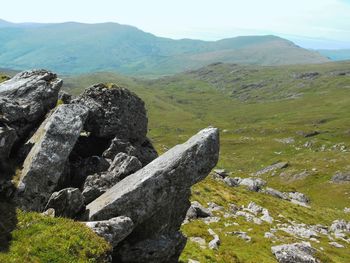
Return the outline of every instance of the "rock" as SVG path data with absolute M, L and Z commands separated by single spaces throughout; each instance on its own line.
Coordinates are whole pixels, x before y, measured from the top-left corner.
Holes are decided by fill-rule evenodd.
M 210 225 L 212 223 L 216 223 L 220 221 L 221 219 L 220 217 L 212 216 L 210 217 L 202 218 L 202 220 L 205 224 Z
M 307 239 L 313 238 L 317 238 L 318 236 L 317 232 L 311 228 L 303 224 L 293 224 L 295 225 L 291 225 L 284 227 L 280 227 L 279 229 L 287 233 L 296 237 L 299 237 Z
M 262 224 L 262 220 L 249 213 L 242 211 L 238 211 L 236 214 L 236 216 L 239 216 L 244 217 L 247 222 L 251 222 L 258 225 Z
M 268 188 L 265 188 L 263 192 L 265 193 L 281 199 L 286 200 L 290 200 L 289 195 L 285 193 L 279 191 L 275 189 L 267 187 Z
M 241 178 L 237 177 L 235 178 L 227 177 L 223 179 L 225 180 L 224 181 L 228 186 L 233 187 L 239 186 L 239 185 L 242 180 Z
M 231 233 L 231 234 L 235 235 L 244 240 L 247 242 L 250 242 L 251 241 L 251 237 L 249 235 L 248 236 L 246 232 L 239 231 L 235 231 Z
M 208 229 L 209 234 L 213 237 L 213 238 L 209 243 L 208 245 L 209 249 L 216 250 L 219 248 L 221 242 L 219 237 L 212 229 Z
M 220 206 L 213 202 L 209 202 L 207 203 L 208 205 L 208 210 L 211 212 L 216 211 L 220 211 L 224 209 L 222 206 Z
M 87 115 L 87 109 L 80 105 L 61 105 L 53 113 L 47 123 L 40 132 L 40 137 L 28 155 L 24 163 L 21 178 L 19 184 L 21 191 L 18 191 L 17 200 L 20 204 L 21 208 L 27 210 L 41 211 L 61 180 L 65 165 L 71 151 L 83 127 L 84 122 Z
M 343 213 L 350 213 L 350 208 L 346 207 L 345 207 L 343 211 L 345 212 Z
M 51 208 L 48 209 L 42 213 L 42 215 L 47 216 L 53 218 L 55 217 L 55 209 Z
M 1 121 L 0 123 L 0 162 L 3 161 L 7 160 L 7 159 L 9 156 L 13 145 L 17 139 L 17 135 L 16 131 L 12 128 L 5 124 L 1 124 Z M 1 162 L 0 165 L 0 174 L 2 169 L 1 164 Z
M 272 218 L 269 214 L 269 211 L 268 210 L 264 208 L 262 212 L 263 215 L 260 218 L 261 220 L 266 222 L 270 224 L 272 224 L 274 220 L 273 217 Z
M 336 242 L 329 242 L 330 245 L 337 248 L 344 248 L 344 246 Z
M 291 144 L 295 143 L 295 139 L 291 137 L 287 138 L 277 139 L 275 139 L 275 141 L 285 144 Z
M 223 179 L 227 177 L 229 174 L 225 169 L 214 169 L 213 171 L 213 175 Z
M 264 168 L 265 169 L 260 170 L 254 174 L 256 175 L 254 176 L 260 176 L 267 173 L 277 170 L 285 168 L 287 168 L 289 164 L 287 163 L 289 162 L 279 162 L 274 164 Z
M 296 132 L 297 134 L 306 138 L 315 136 L 320 134 L 320 132 L 318 131 L 300 131 Z
M 264 238 L 271 239 L 275 239 L 276 237 L 273 233 L 269 232 L 265 232 L 264 234 Z
M 200 237 L 191 237 L 189 238 L 190 240 L 191 241 L 198 244 L 200 247 L 200 248 L 205 249 L 206 247 L 206 243 L 205 239 L 204 239 Z
M 85 225 L 90 228 L 98 235 L 102 237 L 106 240 L 114 247 L 115 247 L 124 239 L 131 233 L 134 228 L 134 224 L 130 218 L 123 216 L 119 216 L 121 217 L 110 218 L 112 219 L 101 221 L 97 221 L 85 222 Z
M 290 199 L 291 199 L 292 203 L 294 201 L 296 201 L 300 203 L 307 204 L 311 201 L 310 200 L 305 194 L 297 192 L 289 192 L 288 194 Z
M 257 215 L 262 212 L 264 208 L 258 205 L 254 202 L 250 202 L 247 208 L 247 210 L 255 215 Z
M 167 257 L 177 258 L 181 251 L 174 248 L 183 248 L 185 240 L 178 231 L 186 215 L 189 205 L 190 187 L 206 177 L 218 161 L 219 149 L 219 139 L 218 130 L 214 128 L 208 128 L 201 131 L 183 144 L 176 146 L 137 172 L 125 178 L 87 206 L 86 220 L 103 220 L 122 215 L 130 217 L 136 226 L 135 231 L 118 247 L 118 252 L 121 258 L 129 258 L 129 252 L 140 249 L 135 255 L 145 253 L 149 251 L 148 247 L 155 248 L 155 243 L 162 242 L 166 248 Z M 166 233 L 167 237 L 162 237 L 161 233 Z M 163 250 L 163 244 L 159 249 L 159 253 Z M 157 257 L 158 253 L 154 253 L 154 261 Z M 170 244 L 174 250 L 169 250 Z M 170 239 L 177 236 L 177 240 Z
M 35 70 L 31 71 L 25 71 L 18 74 L 11 79 L 0 84 L 0 105 L 1 121 L 2 123 L 6 122 L 8 125 L 16 130 L 19 139 L 24 138 L 30 130 L 37 126 L 38 121 L 42 119 L 49 110 L 55 107 L 58 97 L 58 93 L 62 85 L 62 80 L 58 79 L 57 75 L 45 70 Z
M 345 220 L 341 219 L 342 220 L 334 220 L 332 223 L 332 224 L 329 229 L 332 232 L 350 232 L 350 221 L 348 224 Z
M 116 249 L 112 259 L 116 262 L 124 262 L 155 263 L 177 263 L 181 252 L 183 250 L 186 240 L 179 231 L 171 234 L 158 235 L 152 238 L 140 241 L 132 245 L 125 243 L 121 246 Z
M 82 194 L 79 189 L 75 188 L 66 188 L 52 194 L 45 208 L 45 210 L 50 209 L 48 208 L 53 208 L 55 212 L 55 216 L 73 218 L 83 209 L 84 205 L 84 198 Z
M 247 186 L 248 190 L 257 192 L 261 190 L 266 184 L 267 183 L 263 180 L 259 178 L 245 178 L 240 181 L 240 185 L 242 185 Z
M 279 263 L 318 263 L 319 261 L 313 257 L 316 251 L 315 249 L 311 247 L 310 243 L 306 242 L 301 242 L 303 243 L 298 243 L 281 245 L 272 247 L 271 249 L 276 258 Z
M 147 165 L 149 163 L 158 157 L 158 153 L 154 148 L 151 142 L 148 138 L 144 138 L 143 141 L 139 142 L 137 141 L 132 143 L 127 140 L 120 139 L 116 137 L 112 140 L 111 144 L 107 150 L 103 154 L 104 157 L 113 160 L 118 153 L 125 153 L 131 156 L 134 156 L 140 160 L 143 166 Z
M 212 216 L 212 213 L 208 210 L 210 209 L 205 208 L 199 203 L 197 201 L 193 201 L 195 202 L 192 202 L 190 207 L 187 212 L 186 217 L 187 220 L 190 220 L 200 218 L 204 218 Z
M 334 183 L 349 183 L 350 181 L 350 172 L 338 172 L 332 177 L 331 181 Z
M 130 156 L 124 153 L 119 153 L 115 158 L 110 167 L 108 172 L 105 173 L 92 175 L 87 177 L 83 189 L 83 194 L 85 198 L 86 204 L 90 203 L 104 193 L 115 184 L 123 179 L 129 175 L 137 171 L 142 168 L 142 164 L 140 162 L 136 157 Z
M 70 104 L 72 100 L 72 95 L 71 95 L 64 91 L 60 91 L 58 95 L 58 103 L 65 104 Z
M 199 261 L 191 259 L 190 260 L 189 258 L 188 263 L 201 263 Z
M 4 198 L 6 199 L 11 197 L 16 190 L 16 188 L 13 182 L 9 180 L 3 179 L 0 178 L 0 200 Z
M 147 130 L 147 119 L 145 106 L 143 101 L 135 94 L 126 89 L 113 85 L 108 86 L 104 84 L 97 84 L 86 89 L 83 94 L 78 97 L 73 103 L 79 103 L 89 108 L 89 115 L 85 124 L 85 130 L 89 132 L 93 135 L 99 137 L 112 139 L 116 136 L 121 139 L 125 139 L 133 141 L 138 141 L 143 142 L 146 136 Z
M 304 73 L 296 74 L 295 77 L 297 79 L 314 79 L 319 76 L 320 76 L 320 73 L 318 72 L 306 72 Z

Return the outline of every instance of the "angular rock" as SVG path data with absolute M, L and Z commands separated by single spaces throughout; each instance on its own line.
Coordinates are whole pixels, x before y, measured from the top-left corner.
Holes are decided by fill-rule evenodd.
M 330 245 L 336 248 L 344 248 L 344 246 L 336 242 L 329 242 Z
M 224 181 L 228 186 L 233 187 L 239 186 L 241 181 L 242 181 L 242 179 L 238 177 L 235 178 L 227 177 L 223 179 L 225 180 Z
M 350 181 L 350 172 L 338 172 L 332 177 L 331 181 L 334 183 L 349 183 Z
M 198 244 L 200 247 L 200 248 L 205 249 L 206 247 L 206 243 L 205 239 L 204 239 L 200 237 L 191 237 L 189 238 L 190 240 L 191 241 Z
M 219 141 L 218 130 L 214 128 L 208 128 L 201 131 L 182 145 L 177 145 L 142 169 L 126 178 L 114 186 L 101 196 L 87 206 L 86 219 L 93 220 L 102 220 L 122 215 L 130 217 L 137 227 L 133 232 L 118 248 L 118 253 L 124 255 L 123 248 L 129 248 L 142 249 L 139 245 L 145 243 L 145 247 L 141 253 L 146 253 L 148 245 L 160 242 L 182 248 L 185 244 L 185 238 L 181 238 L 182 241 L 177 240 L 173 240 L 168 236 L 165 242 L 160 236 L 172 233 L 178 237 L 177 233 L 185 217 L 190 204 L 188 200 L 190 193 L 190 187 L 194 184 L 205 178 L 216 164 L 218 160 L 219 148 Z M 168 256 L 177 258 L 181 251 L 177 250 L 169 252 Z M 157 258 L 157 253 L 155 253 L 153 258 Z
M 86 116 L 88 111 L 86 107 L 79 105 L 69 105 L 59 106 L 50 117 L 47 123 L 40 132 L 40 136 L 24 162 L 17 198 L 22 209 L 29 210 L 41 211 L 56 188 L 62 178 L 67 159 L 83 127 Z
M 125 153 L 131 156 L 134 156 L 140 160 L 143 166 L 147 165 L 149 163 L 158 157 L 158 153 L 154 148 L 151 142 L 148 138 L 144 138 L 142 142 L 138 141 L 132 143 L 128 140 L 116 138 L 113 139 L 111 144 L 107 150 L 103 154 L 104 157 L 113 160 L 117 154 L 121 153 Z
M 290 198 L 288 194 L 283 192 L 281 192 L 275 189 L 267 187 L 262 191 L 265 193 L 281 199 L 286 200 L 290 200 Z
M 72 95 L 71 95 L 64 91 L 60 91 L 58 95 L 58 100 L 59 102 L 64 104 L 68 104 L 70 103 L 72 99 Z
M 208 247 L 211 249 L 217 250 L 219 247 L 221 242 L 219 237 L 212 229 L 208 229 L 209 234 L 214 238 L 209 242 Z
M 5 160 L 9 157 L 12 147 L 15 142 L 17 138 L 17 135 L 15 130 L 5 124 L 1 124 L 1 121 L 0 123 L 0 160 Z
M 259 178 L 245 178 L 241 180 L 239 184 L 242 185 L 246 186 L 248 189 L 248 190 L 257 192 L 261 190 L 264 185 L 265 187 L 266 183 L 267 182 Z
M 288 194 L 290 199 L 291 199 L 292 202 L 294 200 L 301 203 L 307 204 L 311 201 L 310 200 L 305 194 L 297 192 L 289 192 Z
M 106 240 L 114 247 L 115 247 L 124 239 L 131 233 L 134 228 L 134 224 L 130 218 L 123 216 L 119 216 L 121 217 L 110 218 L 112 219 L 101 221 L 96 221 L 86 222 L 85 225 L 90 228 L 98 235 L 102 237 Z
M 54 209 L 55 213 L 55 216 L 73 218 L 83 209 L 84 205 L 84 198 L 82 194 L 79 189 L 75 188 L 66 188 L 52 194 L 45 208 L 46 211 L 50 208 Z
M 295 262 L 302 263 L 316 263 L 320 262 L 314 257 L 314 255 L 316 251 L 315 249 L 311 247 L 310 243 L 306 242 L 301 242 L 303 243 L 298 243 L 281 245 L 272 247 L 271 249 L 276 258 L 279 263 L 291 263 Z
M 222 179 L 226 178 L 229 174 L 225 169 L 214 169 L 213 172 L 214 177 L 218 177 Z
M 22 138 L 32 129 L 36 126 L 38 121 L 42 119 L 49 110 L 55 107 L 58 97 L 58 93 L 62 85 L 62 80 L 58 79 L 56 74 L 50 72 L 45 70 L 34 70 L 32 71 L 25 71 L 18 74 L 11 79 L 0 84 L 0 108 L 1 122 L 6 123 L 16 130 L 18 137 Z
M 334 220 L 332 223 L 332 224 L 329 229 L 332 232 L 350 232 L 350 221 L 348 224 L 345 220 L 341 219 L 339 220 Z
M 143 142 L 147 132 L 147 119 L 145 106 L 143 101 L 135 94 L 126 89 L 113 85 L 108 86 L 104 84 L 98 84 L 86 89 L 83 94 L 73 101 L 73 103 L 79 103 L 89 108 L 89 115 L 85 125 L 85 130 L 98 137 L 109 138 L 113 138 L 117 136 L 121 139 L 125 139 L 133 141 L 139 141 Z
M 119 153 L 114 160 L 110 167 L 108 172 L 105 173 L 88 176 L 85 182 L 83 189 L 83 194 L 85 198 L 86 203 L 90 203 L 104 193 L 115 184 L 123 179 L 129 175 L 137 171 L 142 168 L 142 164 L 140 162 L 136 157 L 130 156 L 124 153 Z
M 248 236 L 246 232 L 238 231 L 233 231 L 235 232 L 229 233 L 235 235 L 247 242 L 250 242 L 251 241 L 251 237 L 249 235 Z

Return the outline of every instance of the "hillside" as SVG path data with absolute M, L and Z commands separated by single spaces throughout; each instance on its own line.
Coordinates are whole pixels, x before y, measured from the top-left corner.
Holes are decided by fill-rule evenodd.
M 186 39 L 178 40 L 163 38 L 142 31 L 134 27 L 115 23 L 91 24 L 84 24 L 71 22 L 59 24 L 16 24 L 0 21 L 0 61 L 1 67 L 16 69 L 37 68 L 47 68 L 63 74 L 75 74 L 102 71 L 111 71 L 133 75 L 155 76 L 171 74 L 197 68 L 211 63 L 218 62 L 269 65 L 319 63 L 329 61 L 318 53 L 301 48 L 289 41 L 275 36 L 261 36 L 239 37 L 212 42 Z
M 318 51 L 321 55 L 329 58 L 332 60 L 337 61 L 346 60 L 350 60 L 350 50 L 348 49 L 341 49 L 339 50 L 318 50 Z
M 286 168 L 261 172 L 260 178 L 267 181 L 267 186 L 286 192 L 299 191 L 310 198 L 309 207 L 305 207 L 259 192 L 250 191 L 243 187 L 231 187 L 212 176 L 192 189 L 192 200 L 198 201 L 207 208 L 209 201 L 223 207 L 213 213 L 220 221 L 207 224 L 202 220 L 194 220 L 183 226 L 183 231 L 190 239 L 182 256 L 183 263 L 192 258 L 201 262 L 276 262 L 270 248 L 279 244 L 307 241 L 317 250 L 317 256 L 324 262 L 334 262 L 341 263 L 350 261 L 349 245 L 345 239 L 330 237 L 346 248 L 335 248 L 328 236 L 318 233 L 316 237 L 299 236 L 296 232 L 301 231 L 304 235 L 313 225 L 320 224 L 329 227 L 335 219 L 350 220 L 350 214 L 344 212 L 344 208 L 349 206 L 350 183 L 332 183 L 331 178 L 337 173 L 348 173 L 350 160 L 349 152 L 350 142 L 349 130 L 350 124 L 349 120 L 350 62 L 344 62 L 315 65 L 269 67 L 216 64 L 196 70 L 156 80 L 144 80 L 107 73 L 69 77 L 65 78 L 67 90 L 75 94 L 81 93 L 81 88 L 101 81 L 119 83 L 134 91 L 146 102 L 150 123 L 150 136 L 160 154 L 185 139 L 203 127 L 211 125 L 221 128 L 221 156 L 217 167 L 226 169 L 232 178 L 237 177 L 247 178 L 276 162 L 289 162 Z M 267 209 L 274 222 L 259 225 L 232 214 L 232 204 L 247 207 L 251 201 Z M 222 242 L 217 250 L 210 250 L 207 245 L 212 238 L 208 231 L 209 227 L 218 235 Z M 231 233 L 245 232 L 252 240 L 247 241 L 237 234 Z M 294 224 L 294 232 L 286 232 L 281 228 Z M 206 245 L 200 245 L 195 237 L 203 238 Z M 266 232 L 273 232 L 273 238 L 264 237 Z M 304 224 L 304 230 L 299 224 Z

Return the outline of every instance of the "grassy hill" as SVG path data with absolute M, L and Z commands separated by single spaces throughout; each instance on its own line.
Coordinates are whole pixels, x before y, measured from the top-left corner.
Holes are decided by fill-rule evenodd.
M 334 184 L 329 181 L 337 171 L 349 171 L 350 157 L 350 115 L 349 111 L 350 97 L 350 62 L 316 65 L 268 67 L 215 64 L 197 70 L 155 80 L 145 80 L 116 75 L 112 73 L 101 73 L 64 78 L 66 89 L 75 94 L 81 92 L 82 88 L 97 82 L 117 82 L 134 91 L 146 101 L 150 123 L 150 136 L 160 153 L 185 140 L 194 133 L 205 126 L 212 125 L 221 128 L 221 155 L 218 167 L 232 172 L 232 176 L 248 177 L 262 168 L 279 161 L 285 161 L 290 164 L 285 170 L 260 176 L 268 182 L 268 186 L 283 191 L 300 191 L 311 198 L 310 208 L 305 208 L 265 194 L 252 192 L 240 187 L 233 188 L 210 177 L 193 188 L 193 198 L 205 206 L 207 202 L 215 202 L 228 212 L 230 203 L 246 206 L 253 201 L 269 210 L 271 216 L 283 224 L 293 219 L 297 223 L 330 225 L 333 220 L 342 218 L 350 221 L 350 215 L 343 212 L 344 207 L 349 206 L 350 184 Z M 189 258 L 205 262 L 275 262 L 270 247 L 276 244 L 298 242 L 305 239 L 292 236 L 281 231 L 277 231 L 278 240 L 264 238 L 264 233 L 270 230 L 270 225 L 266 223 L 259 226 L 239 218 L 225 217 L 222 211 L 215 214 L 220 218 L 219 222 L 207 225 L 199 219 L 183 226 L 184 233 L 189 237 L 202 237 L 208 242 L 212 239 L 207 230 L 210 226 L 220 237 L 222 246 L 217 250 L 202 249 L 196 242 L 189 241 L 182 256 L 183 263 Z M 334 262 L 341 263 L 350 261 L 349 243 L 336 240 L 346 247 L 342 249 L 332 247 L 325 236 L 321 236 L 315 241 L 309 241 L 317 250 L 322 262 Z M 227 233 L 234 231 L 246 231 L 253 240 L 248 243 L 236 236 Z M 319 135 L 309 138 L 303 137 L 301 132 L 320 131 Z M 299 179 L 295 176 L 305 171 L 309 175 Z M 292 143 L 282 143 L 285 138 L 292 138 Z
M 330 59 L 335 61 L 350 60 L 350 49 L 342 49 L 340 50 L 318 50 L 319 53 L 323 56 L 330 58 Z
M 15 69 L 40 68 L 47 68 L 65 74 L 75 74 L 102 71 L 111 71 L 133 75 L 155 76 L 166 75 L 181 72 L 185 70 L 194 69 L 211 63 L 218 62 L 271 65 L 318 63 L 329 61 L 316 52 L 303 49 L 289 41 L 275 36 L 256 36 L 232 38 L 213 42 L 187 39 L 179 40 L 158 37 L 149 33 L 144 32 L 134 27 L 115 23 L 91 24 L 73 23 L 73 22 L 58 24 L 15 24 L 0 20 L 0 63 L 2 67 Z

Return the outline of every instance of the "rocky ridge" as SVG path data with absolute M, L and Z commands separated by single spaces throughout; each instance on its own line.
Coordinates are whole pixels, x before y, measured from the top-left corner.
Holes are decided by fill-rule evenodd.
M 218 130 L 214 128 L 204 129 L 183 144 L 176 146 L 159 157 L 151 142 L 147 137 L 148 123 L 144 102 L 135 94 L 124 88 L 114 85 L 98 84 L 88 88 L 83 94 L 76 98 L 72 98 L 66 94 L 59 92 L 63 82 L 55 74 L 44 70 L 35 70 L 20 73 L 13 78 L 0 84 L 0 166 L 1 170 L 0 185 L 0 194 L 9 200 L 13 200 L 21 210 L 43 212 L 44 215 L 69 217 L 82 222 L 108 241 L 114 247 L 113 254 L 106 257 L 108 261 L 119 262 L 176 262 L 186 243 L 186 239 L 179 230 L 190 207 L 189 199 L 191 186 L 204 179 L 217 164 L 219 153 L 219 137 Z M 20 171 L 14 178 L 15 170 Z

